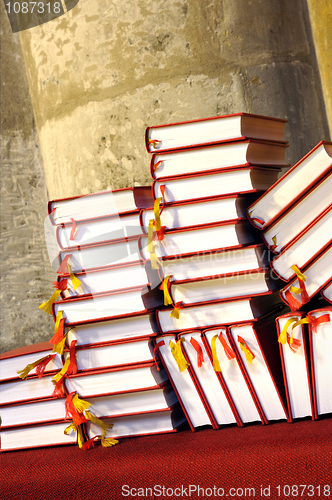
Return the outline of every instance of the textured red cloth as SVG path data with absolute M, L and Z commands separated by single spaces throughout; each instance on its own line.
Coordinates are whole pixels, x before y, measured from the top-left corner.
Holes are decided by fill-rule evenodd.
M 265 498 L 275 499 L 294 498 L 332 498 L 323 494 L 324 486 L 329 484 L 332 492 L 332 456 L 331 417 L 314 422 L 308 420 L 292 423 L 275 423 L 265 426 L 258 424 L 242 428 L 230 427 L 218 430 L 206 429 L 193 433 L 187 430 L 172 434 L 123 439 L 114 448 L 103 448 L 99 445 L 89 451 L 82 451 L 76 446 L 55 447 L 4 453 L 0 455 L 1 467 L 1 498 L 15 500 L 81 499 L 116 500 L 123 498 L 221 498 L 220 494 L 210 495 L 214 488 L 223 488 L 225 497 L 258 499 Z M 283 490 L 284 485 L 312 485 L 315 489 L 312 496 L 312 489 L 307 489 L 303 495 L 287 495 L 288 489 Z M 204 489 L 198 492 L 189 494 L 189 484 Z M 270 487 L 270 496 L 261 495 L 261 489 Z M 155 485 L 165 486 L 164 494 L 158 489 L 153 491 Z M 148 490 L 146 496 L 140 488 L 152 488 L 152 496 Z M 255 488 L 255 496 L 248 489 L 245 497 L 245 488 Z M 122 489 L 125 484 L 129 488 Z M 131 488 L 133 494 L 128 494 Z

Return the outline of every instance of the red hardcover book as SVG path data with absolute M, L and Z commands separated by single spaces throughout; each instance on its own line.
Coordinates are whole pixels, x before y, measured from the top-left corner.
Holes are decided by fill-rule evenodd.
M 254 226 L 263 229 L 270 225 L 284 213 L 287 209 L 304 195 L 324 176 L 331 171 L 332 163 L 332 142 L 320 141 L 314 148 L 289 170 L 272 186 L 248 209 L 248 215 L 249 219 Z
M 305 304 L 331 280 L 332 274 L 332 244 L 330 244 L 307 266 L 299 270 L 304 274 L 305 280 L 301 279 L 297 277 L 288 283 L 280 292 L 281 299 L 294 311 L 300 309 Z
M 0 354 L 0 381 L 2 382 L 17 379 L 19 379 L 19 375 L 17 371 L 23 370 L 28 364 L 32 364 L 38 360 L 47 356 L 50 356 L 49 360 L 45 367 L 44 373 L 56 372 L 61 369 L 63 365 L 62 362 L 61 357 L 57 354 L 52 353 L 53 344 L 46 342 L 42 342 L 17 348 L 13 350 Z M 30 373 L 29 377 L 33 376 L 34 378 L 36 369 L 33 369 Z
M 269 140 L 284 141 L 284 130 L 287 120 L 245 113 L 237 113 L 219 116 L 155 126 L 147 128 L 145 134 L 145 143 L 148 152 L 154 152 L 169 151 L 201 145 L 215 144 L 226 141 L 238 140 L 248 138 L 253 138 Z
M 185 416 L 180 406 L 176 404 L 176 406 L 154 412 L 131 415 L 117 418 L 113 417 L 110 418 L 104 417 L 103 420 L 108 423 L 108 421 L 114 426 L 106 434 L 106 438 L 110 437 L 113 438 L 120 439 L 128 437 L 134 437 L 175 432 L 187 424 Z M 87 437 L 90 439 L 96 436 L 100 435 L 100 428 L 91 422 L 87 422 Z
M 163 264 L 162 271 L 165 276 L 172 276 L 172 281 L 178 281 L 211 277 L 217 278 L 226 275 L 237 275 L 243 272 L 250 272 L 259 268 L 267 269 L 269 266 L 269 253 L 264 244 L 257 244 L 244 246 L 240 245 L 231 249 L 225 249 L 213 251 L 209 250 L 185 257 L 179 256 L 170 256 L 161 258 Z
M 272 293 L 280 288 L 280 282 L 273 277 L 271 272 L 263 269 L 255 269 L 255 270 L 227 274 L 216 277 L 212 276 L 208 277 L 170 282 L 169 292 L 174 304 L 179 303 L 191 304 L 208 302 L 210 304 L 220 300 L 235 299 L 242 297 L 253 297 Z
M 173 230 L 181 228 L 220 223 L 238 218 L 246 218 L 246 208 L 259 194 L 253 194 L 247 194 L 225 195 L 214 198 L 208 197 L 203 200 L 188 200 L 178 203 L 172 203 L 164 205 L 160 216 L 161 224 L 167 230 Z M 145 209 L 140 212 L 140 221 L 143 233 L 148 234 L 149 221 L 154 218 L 154 207 Z
M 170 383 L 156 384 L 153 388 L 125 392 L 120 394 L 95 397 L 84 399 L 91 405 L 90 410 L 97 418 L 105 416 L 122 416 L 166 409 L 178 402 Z M 1 424 L 0 431 L 39 424 L 60 422 L 66 419 L 65 397 L 41 401 L 34 401 L 12 404 L 1 408 Z
M 165 383 L 168 379 L 165 371 L 160 369 L 155 361 L 150 362 L 134 364 L 127 366 L 113 367 L 98 369 L 93 369 L 82 371 L 65 379 L 65 386 L 68 393 L 76 392 L 83 398 L 89 398 L 98 396 L 121 394 L 125 392 L 131 392 L 146 389 L 150 389 L 158 385 Z
M 235 323 L 254 321 L 274 311 L 280 311 L 283 307 L 277 292 L 272 294 L 267 294 L 257 297 L 244 297 L 219 300 L 212 303 L 205 302 L 192 305 L 182 304 L 176 304 L 179 310 L 179 317 L 171 316 L 172 308 L 167 308 L 156 310 L 156 317 L 159 329 L 162 332 L 180 333 L 196 329 L 203 329 L 227 325 Z
M 100 217 L 81 222 L 74 221 L 56 226 L 55 232 L 56 242 L 60 250 L 65 250 L 81 248 L 99 243 L 120 242 L 124 239 L 137 236 L 141 234 L 141 230 L 139 218 L 139 211 L 137 213 L 106 217 Z
M 321 290 L 321 294 L 324 299 L 328 302 L 332 304 L 332 280 Z
M 147 313 L 152 311 L 163 303 L 163 293 L 160 289 L 149 290 L 146 286 L 145 288 L 139 287 L 139 288 L 123 290 L 109 293 L 102 293 L 92 296 L 88 296 L 66 299 L 53 303 L 52 308 L 55 322 L 58 312 L 62 311 L 62 318 L 66 319 L 66 326 L 70 326 L 109 319 L 118 318 L 133 317 L 142 313 Z
M 276 168 L 266 168 L 248 164 L 245 164 L 219 171 L 205 172 L 199 172 L 194 175 L 180 175 L 170 178 L 154 180 L 152 184 L 152 195 L 155 200 L 162 196 L 165 203 L 184 202 L 189 199 L 196 200 L 204 199 L 208 196 L 212 198 L 231 194 L 235 195 L 241 193 L 255 193 L 265 191 L 277 181 L 280 169 Z
M 61 294 L 62 298 L 77 297 L 87 295 L 93 295 L 97 293 L 109 292 L 138 287 L 150 286 L 154 279 L 151 268 L 145 267 L 142 261 L 138 263 L 130 263 L 119 265 L 109 266 L 95 270 L 89 270 L 82 272 L 75 273 L 75 284 L 79 280 L 80 284 L 74 288 L 71 276 L 67 274 L 58 275 L 57 282 L 59 287 L 63 286 L 64 289 Z
M 220 327 L 218 328 L 207 329 L 202 332 L 201 336 L 211 363 L 215 363 L 218 371 L 214 371 L 215 375 L 221 386 L 226 388 L 232 399 L 233 404 L 239 416 L 240 422 L 246 423 L 256 421 L 266 422 L 260 413 L 261 409 L 251 394 L 251 387 L 242 373 L 234 352 L 227 341 L 227 327 Z M 215 350 L 214 356 L 212 350 L 213 345 Z
M 330 356 L 332 348 L 332 307 L 317 309 L 310 312 L 311 319 L 314 320 L 309 322 L 309 341 L 310 349 L 311 371 L 313 394 L 314 410 L 316 419 L 320 415 L 327 414 L 332 412 L 332 398 L 331 394 L 332 372 L 332 366 Z
M 256 401 L 260 406 L 267 423 L 272 420 L 276 420 L 289 419 L 281 365 L 276 331 L 273 325 L 275 317 L 271 316 L 263 321 L 254 323 L 250 322 L 244 324 L 232 325 L 228 327 L 228 338 L 235 352 L 243 373 L 256 396 Z
M 77 436 L 75 432 L 68 435 L 64 434 L 64 430 L 70 425 L 70 421 L 62 421 L 62 422 L 51 423 L 46 422 L 44 423 L 11 429 L 6 429 L 0 432 L 0 452 L 3 452 L 43 447 L 67 445 L 72 444 L 77 444 Z
M 247 220 L 243 219 L 235 219 L 219 224 L 180 229 L 172 231 L 165 231 L 163 240 L 155 245 L 155 252 L 158 258 L 181 256 L 187 256 L 209 252 L 213 253 L 222 249 L 226 249 L 237 248 L 241 245 L 250 245 L 258 242 L 259 234 L 251 229 L 251 227 Z M 141 236 L 139 240 L 140 256 L 145 260 L 151 259 L 147 244 L 148 240 L 148 236 Z
M 260 166 L 271 166 L 275 167 L 286 166 L 285 155 L 287 144 L 284 143 L 261 141 L 249 139 L 247 140 L 225 143 L 213 146 L 201 147 L 166 153 L 154 154 L 152 157 L 150 166 L 151 176 L 155 179 L 161 179 L 172 178 L 176 176 L 195 175 L 200 172 L 212 172 L 248 164 Z
M 177 404 L 173 406 L 156 411 L 110 417 L 102 417 L 103 422 L 113 424 L 112 430 L 107 432 L 106 437 L 120 438 L 154 434 L 159 434 L 169 432 L 175 432 L 181 427 L 186 424 L 186 420 L 181 409 Z M 11 429 L 7 429 L 0 432 L 0 452 L 3 452 L 26 449 L 73 444 L 77 444 L 77 435 L 76 431 L 71 430 L 68 434 L 64 434 L 65 429 L 70 425 L 71 421 L 66 421 L 51 423 L 46 423 Z M 91 422 L 88 422 L 84 430 L 86 434 L 86 439 L 98 436 L 100 437 L 100 428 Z
M 159 336 L 155 339 L 155 348 L 159 353 L 160 358 L 166 372 L 183 410 L 192 431 L 194 432 L 196 427 L 211 425 L 214 429 L 219 427 L 202 392 L 196 377 L 190 366 L 183 367 L 180 372 L 178 364 L 173 355 L 170 345 L 171 341 L 175 347 L 177 341 L 176 336 L 172 334 L 167 334 Z M 181 353 L 183 354 L 182 348 Z
M 313 260 L 327 247 L 332 244 L 332 203 L 331 206 L 316 219 L 288 245 L 271 261 L 271 266 L 273 270 L 283 281 L 288 281 L 296 276 L 293 268 L 294 263 L 300 269 L 306 268 L 312 260 Z
M 278 253 L 288 246 L 314 222 L 323 214 L 327 211 L 331 209 L 331 203 L 330 194 L 332 190 L 332 171 L 331 171 L 303 196 L 288 209 L 269 227 L 263 231 L 262 236 L 265 243 L 274 253 Z
M 58 248 L 54 257 L 54 269 L 60 273 L 68 271 L 67 261 L 70 264 L 72 273 L 83 272 L 113 266 L 116 268 L 129 264 L 137 264 L 142 261 L 139 256 L 138 236 L 131 238 L 126 238 L 113 242 L 107 242 L 81 247 L 72 248 L 58 253 Z
M 52 224 L 59 225 L 72 222 L 71 217 L 77 222 L 83 222 L 98 217 L 105 217 L 114 215 L 136 213 L 141 209 L 150 206 L 152 202 L 150 186 L 143 186 L 139 187 L 132 187 L 115 190 L 108 190 L 90 194 L 54 200 L 48 203 L 48 211 Z
M 88 371 L 92 369 L 103 369 L 109 367 L 120 367 L 129 366 L 133 364 L 153 362 L 154 361 L 152 341 L 150 337 L 146 337 L 136 338 L 132 338 L 100 344 L 93 343 L 79 346 L 75 349 L 77 368 L 79 372 Z M 70 353 L 64 352 L 64 360 Z
M 207 353 L 206 348 L 202 340 L 200 331 L 193 331 L 187 333 L 178 335 L 178 339 L 183 339 L 181 346 L 199 386 L 200 391 L 208 405 L 218 425 L 225 425 L 237 423 L 240 426 L 244 426 L 240 418 L 231 396 L 225 384 L 221 384 L 217 377 Z
M 138 314 L 93 322 L 79 324 L 72 327 L 66 327 L 66 340 L 68 347 L 74 339 L 76 342 L 76 347 L 94 344 L 103 345 L 112 342 L 123 341 L 134 338 L 134 339 L 156 336 L 159 331 L 155 320 L 154 313 L 143 313 Z
M 305 318 L 305 313 L 299 312 L 294 313 L 287 313 L 276 318 L 276 323 L 278 339 L 283 332 L 283 342 L 279 342 L 279 348 L 285 387 L 288 413 L 291 422 L 294 418 L 300 418 L 310 416 L 314 419 L 314 410 L 311 385 L 310 377 L 309 350 L 306 324 L 298 324 L 294 327 L 295 323 Z

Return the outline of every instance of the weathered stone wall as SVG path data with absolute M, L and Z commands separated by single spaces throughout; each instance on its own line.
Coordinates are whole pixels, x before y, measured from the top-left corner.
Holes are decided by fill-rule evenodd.
M 243 111 L 287 118 L 288 159 L 293 165 L 320 140 L 330 138 L 325 109 L 332 109 L 329 81 L 331 45 L 328 28 L 329 13 L 324 11 L 324 19 L 318 15 L 317 6 L 325 0 L 309 0 L 310 20 L 305 0 L 209 0 L 81 0 L 73 10 L 56 20 L 13 36 L 1 2 L 3 24 L 2 37 L 3 62 L 2 109 L 2 257 L 1 290 L 3 350 L 49 338 L 53 328 L 52 318 L 39 311 L 38 305 L 51 295 L 54 275 L 48 262 L 43 233 L 47 199 L 87 193 L 101 189 L 150 184 L 149 159 L 144 146 L 145 126 Z M 313 28 L 320 69 L 318 69 L 311 28 Z
M 266 0 L 262 1 L 230 0 L 203 2 L 199 0 L 112 0 L 102 1 L 81 0 L 77 6 L 65 16 L 44 25 L 21 33 L 22 43 L 40 140 L 48 190 L 51 197 L 67 196 L 103 189 L 150 183 L 149 160 L 144 147 L 144 128 L 149 125 L 243 111 L 288 118 L 287 138 L 290 142 L 289 161 L 294 163 L 310 150 L 318 141 L 329 136 L 323 100 L 306 5 L 303 1 Z
M 0 305 L 1 353 L 17 346 L 49 339 L 53 329 L 51 317 L 38 310 L 38 305 L 52 293 L 51 281 L 54 274 L 48 261 L 47 252 L 44 241 L 43 219 L 46 215 L 47 194 L 44 174 L 25 69 L 19 35 L 12 32 L 1 1 L 1 206 L 0 210 L 1 230 L 1 286 Z
M 310 18 L 310 23 L 313 35 L 314 42 L 318 63 L 320 76 L 322 84 L 324 99 L 330 132 L 332 135 L 332 49 L 332 36 L 331 32 L 332 22 L 332 5 L 331 1 L 321 0 L 307 0 Z

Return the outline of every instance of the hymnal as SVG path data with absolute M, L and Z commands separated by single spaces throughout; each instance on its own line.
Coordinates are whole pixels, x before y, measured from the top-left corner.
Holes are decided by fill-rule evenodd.
M 219 171 L 225 168 L 235 167 L 242 165 L 250 164 L 260 166 L 286 166 L 285 157 L 285 153 L 287 145 L 283 143 L 261 141 L 251 140 L 231 142 L 217 145 L 172 152 L 168 153 L 154 154 L 151 160 L 151 174 L 154 179 L 162 179 L 171 178 L 175 176 L 194 175 L 200 172 L 204 172 Z
M 285 123 L 287 120 L 244 113 L 232 114 L 195 120 L 148 127 L 145 133 L 145 139 L 146 147 L 148 152 L 162 151 L 167 151 L 205 144 L 211 144 L 226 141 L 243 139 L 244 137 L 280 141 L 284 141 L 284 133 Z
M 332 163 L 332 142 L 322 141 L 312 149 L 312 150 L 290 169 L 253 204 L 248 210 L 248 215 L 251 222 L 258 228 L 263 229 L 272 223 L 295 202 L 314 186 L 324 175 L 331 171 Z

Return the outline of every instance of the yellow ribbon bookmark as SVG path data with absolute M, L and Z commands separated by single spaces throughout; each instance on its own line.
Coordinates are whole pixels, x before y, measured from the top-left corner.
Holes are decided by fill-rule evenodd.
M 289 268 L 291 268 L 300 280 L 305 281 L 306 281 L 307 277 L 301 272 L 297 265 L 293 265 Z
M 169 282 L 172 275 L 169 275 L 165 277 L 162 284 L 163 294 L 164 292 L 164 304 L 165 306 L 173 304 L 173 302 L 169 292 Z
M 172 354 L 174 358 L 177 363 L 180 373 L 181 372 L 187 369 L 190 365 L 186 360 L 182 351 L 181 344 L 184 340 L 183 338 L 182 338 L 178 340 L 176 344 L 175 344 L 171 341 L 170 340 L 169 345 L 171 349 Z
M 58 289 L 54 291 L 54 292 L 50 298 L 50 299 L 44 302 L 40 305 L 39 304 L 39 309 L 40 309 L 46 313 L 48 314 L 52 314 L 52 304 L 57 300 L 61 293 L 61 290 Z
M 71 267 L 69 263 L 67 263 L 68 269 L 68 270 L 72 284 L 74 290 L 75 290 L 80 287 L 81 283 L 81 282 L 72 272 Z
M 212 338 L 211 343 L 211 347 L 213 359 L 213 365 L 214 371 L 219 372 L 221 372 L 221 369 L 218 358 L 217 359 L 216 343 L 218 336 L 219 335 L 216 335 Z

